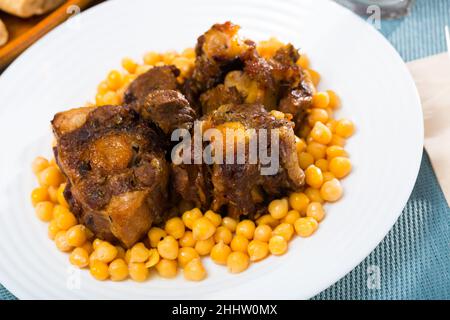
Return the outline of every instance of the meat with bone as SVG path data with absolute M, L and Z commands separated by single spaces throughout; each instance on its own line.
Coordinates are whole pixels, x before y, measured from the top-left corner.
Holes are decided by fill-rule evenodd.
M 299 191 L 304 185 L 304 174 L 298 163 L 292 122 L 284 119 L 278 119 L 268 113 L 262 105 L 252 104 L 233 105 L 229 104 L 223 106 L 202 118 L 202 126 L 204 130 L 214 128 L 224 132 L 228 128 L 242 130 L 245 136 L 244 142 L 245 146 L 244 163 L 233 162 L 229 164 L 224 161 L 220 163 L 197 165 L 173 165 L 175 189 L 185 200 L 190 201 L 205 208 L 210 208 L 216 211 L 225 211 L 233 217 L 237 218 L 242 215 L 247 215 L 251 217 L 262 210 L 267 200 L 285 194 L 289 191 Z M 253 128 L 257 134 L 262 128 L 268 130 L 267 140 L 258 140 L 258 144 L 265 143 L 270 156 L 274 150 L 270 136 L 271 130 L 278 130 L 279 140 L 275 141 L 279 148 L 278 158 L 274 162 L 280 164 L 271 175 L 261 175 L 261 169 L 264 165 L 258 155 L 257 163 L 250 163 L 249 158 L 249 142 L 246 130 Z M 228 153 L 229 144 L 225 143 L 223 145 Z M 232 152 L 236 153 L 239 148 L 233 147 Z M 209 182 L 211 187 L 205 189 Z M 235 153 L 234 159 L 238 159 Z
M 153 223 L 158 223 L 164 220 L 164 215 L 167 204 L 167 191 L 169 175 L 168 165 L 165 158 L 165 141 L 161 132 L 143 119 L 131 108 L 126 106 L 104 106 L 96 108 L 81 108 L 56 114 L 52 123 L 57 143 L 54 152 L 59 167 L 69 180 L 64 194 L 74 212 L 86 226 L 92 230 L 97 237 L 111 241 L 116 240 L 129 247 L 141 238 L 149 229 Z
M 179 74 L 179 70 L 173 66 L 162 66 L 153 68 L 136 78 L 129 86 L 124 95 L 124 99 L 125 103 L 133 107 L 143 118 L 152 122 L 158 126 L 164 133 L 169 134 L 175 129 L 180 128 L 190 129 L 191 125 L 197 116 L 195 111 L 191 108 L 189 103 L 185 97 L 177 90 L 177 80 L 176 78 Z
M 150 70 L 138 76 L 128 87 L 124 95 L 124 102 L 127 104 L 132 104 L 136 102 L 139 104 L 143 103 L 150 92 L 154 90 L 177 90 L 178 85 L 176 77 L 181 73 L 175 66 L 160 66 L 151 68 Z
M 190 102 L 193 106 L 197 106 L 196 110 L 200 110 L 198 100 L 201 94 L 221 83 L 223 83 L 225 75 L 230 71 L 242 69 L 243 65 L 240 57 L 247 49 L 255 45 L 252 43 L 247 43 L 239 39 L 237 33 L 240 27 L 229 22 L 213 25 L 209 30 L 199 37 L 196 46 L 196 57 L 195 66 L 191 77 L 187 79 L 184 85 L 183 91 Z
M 196 111 L 207 114 L 226 103 L 238 104 L 242 102 L 263 104 L 267 110 L 278 109 L 282 111 L 291 113 L 297 126 L 301 126 L 306 110 L 311 107 L 312 95 L 315 89 L 310 80 L 296 63 L 300 56 L 297 50 L 290 43 L 280 47 L 272 57 L 261 57 L 256 46 L 251 40 L 241 40 L 237 34 L 239 27 L 229 22 L 222 24 L 215 24 L 199 38 L 196 47 L 196 61 L 192 76 L 186 80 L 183 90 L 187 98 Z

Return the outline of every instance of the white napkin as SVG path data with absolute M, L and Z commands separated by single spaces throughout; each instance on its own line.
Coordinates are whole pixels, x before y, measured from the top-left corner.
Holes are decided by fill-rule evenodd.
M 425 141 L 425 147 L 430 157 L 431 162 L 439 182 L 442 188 L 448 204 L 450 203 L 450 57 L 449 53 L 446 53 L 410 62 L 407 64 L 416 84 L 421 98 L 424 117 Z

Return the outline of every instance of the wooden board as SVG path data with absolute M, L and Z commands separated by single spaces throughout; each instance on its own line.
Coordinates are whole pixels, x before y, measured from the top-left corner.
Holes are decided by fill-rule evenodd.
M 0 12 L 0 18 L 5 24 L 8 30 L 9 36 L 9 40 L 4 46 L 0 47 L 0 70 L 4 69 L 12 61 L 21 53 L 32 44 L 55 27 L 69 18 L 73 12 L 69 7 L 77 5 L 81 10 L 103 1 L 97 0 L 69 0 L 53 11 L 45 15 L 32 17 L 25 19 L 13 16 L 3 12 Z

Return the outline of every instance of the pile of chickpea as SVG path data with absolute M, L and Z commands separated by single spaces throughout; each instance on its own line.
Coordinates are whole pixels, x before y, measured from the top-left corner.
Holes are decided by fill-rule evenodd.
M 298 130 L 296 145 L 300 167 L 305 171 L 306 185 L 304 191 L 292 193 L 288 197 L 271 201 L 266 213 L 254 221 L 248 219 L 240 221 L 221 215 L 210 210 L 203 212 L 197 208 L 186 211 L 179 217 L 170 218 L 163 227 L 152 227 L 149 231 L 147 237 L 127 250 L 120 246 L 95 238 L 92 232 L 76 220 L 64 197 L 65 180 L 54 160 L 37 157 L 32 166 L 40 186 L 32 191 L 31 198 L 37 215 L 42 221 L 49 222 L 48 234 L 59 250 L 69 253 L 70 264 L 80 268 L 88 268 L 95 279 L 119 281 L 130 278 L 136 281 L 145 281 L 153 268 L 161 277 L 168 278 L 176 277 L 181 267 L 186 280 L 197 281 L 204 279 L 207 274 L 200 257 L 209 256 L 216 264 L 225 265 L 231 273 L 238 273 L 247 269 L 251 262 L 257 262 L 271 255 L 282 255 L 287 251 L 289 242 L 295 234 L 301 237 L 309 237 L 314 233 L 325 216 L 324 203 L 338 201 L 344 193 L 340 180 L 348 175 L 353 167 L 344 148 L 346 141 L 354 132 L 354 124 L 348 119 L 333 119 L 334 111 L 340 107 L 340 99 L 332 90 L 322 92 L 316 91 L 313 96 L 312 109 L 308 112 L 306 125 Z M 122 61 L 123 71 L 112 70 L 105 80 L 99 84 L 95 105 L 120 104 L 123 93 L 130 82 L 153 66 L 175 64 L 181 71 L 180 82 L 190 74 L 195 61 L 194 49 L 187 49 L 180 54 L 173 52 L 162 54 L 151 52 L 145 55 L 143 65 L 127 58 Z M 302 55 L 298 63 L 317 88 L 321 76 L 309 67 L 309 61 L 306 55 Z M 271 56 L 281 44 L 275 38 L 261 43 L 258 49 L 263 56 Z

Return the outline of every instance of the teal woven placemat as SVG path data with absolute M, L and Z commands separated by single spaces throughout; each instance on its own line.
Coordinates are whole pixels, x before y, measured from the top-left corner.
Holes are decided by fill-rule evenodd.
M 450 210 L 445 200 L 430 163 L 428 155 L 424 153 L 419 174 L 411 196 L 399 219 L 386 237 L 372 253 L 355 269 L 334 285 L 318 295 L 313 299 L 450 299 Z M 416 0 L 411 15 L 400 20 L 386 21 L 381 22 L 381 31 L 398 51 L 405 61 L 409 61 L 446 51 L 444 25 L 450 25 L 450 0 Z M 373 270 L 379 271 L 380 281 L 378 286 L 373 286 Z
M 383 241 L 365 260 L 346 276 L 334 285 L 318 295 L 313 299 L 450 299 L 450 210 L 444 198 L 431 166 L 428 156 L 424 153 L 418 178 L 412 194 L 398 221 Z M 400 53 L 404 60 L 408 61 L 445 51 L 444 25 L 450 25 L 450 0 L 416 0 L 411 16 L 399 20 L 383 22 L 381 31 Z M 0 299 L 16 299 L 5 288 L 0 285 Z M 379 273 L 379 286 L 370 281 L 374 275 L 373 270 Z

